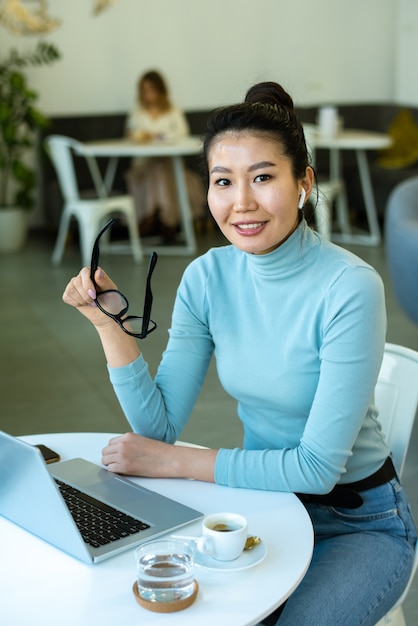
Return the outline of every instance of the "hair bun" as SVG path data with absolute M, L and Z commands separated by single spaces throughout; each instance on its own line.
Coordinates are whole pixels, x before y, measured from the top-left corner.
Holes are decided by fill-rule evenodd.
M 290 95 L 285 91 L 281 85 L 275 82 L 270 81 L 259 83 L 253 86 L 247 91 L 244 102 L 248 104 L 253 104 L 257 103 L 273 105 L 283 106 L 293 112 L 294 108 L 294 104 Z

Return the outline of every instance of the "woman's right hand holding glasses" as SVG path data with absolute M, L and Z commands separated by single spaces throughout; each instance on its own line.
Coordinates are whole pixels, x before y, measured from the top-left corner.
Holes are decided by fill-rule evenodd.
M 99 241 L 103 234 L 111 227 L 115 221 L 113 217 L 102 229 L 96 238 L 92 252 L 91 266 L 83 268 L 68 284 L 63 295 L 63 301 L 67 304 L 76 308 L 95 326 L 99 333 L 109 365 L 116 367 L 122 366 L 135 360 L 140 354 L 135 338 L 144 339 L 156 329 L 157 325 L 150 317 L 153 298 L 151 287 L 151 277 L 158 258 L 155 252 L 151 254 L 147 275 L 143 316 L 128 315 L 129 303 L 125 296 L 118 290 L 116 285 L 99 265 Z
M 84 267 L 77 276 L 72 278 L 66 287 L 62 298 L 65 303 L 76 308 L 97 327 L 101 327 L 113 324 L 113 321 L 108 317 L 99 309 L 94 301 L 96 297 L 96 291 L 95 286 L 90 276 L 91 271 L 89 267 Z M 99 290 L 102 291 L 109 289 L 118 289 L 115 284 L 103 270 L 99 267 L 95 272 L 94 279 Z
M 101 311 L 94 301 L 98 292 L 117 288 L 115 284 L 99 266 L 94 273 L 94 279 L 97 290 L 91 278 L 91 268 L 85 267 L 80 271 L 78 275 L 70 280 L 63 294 L 63 301 L 67 304 L 76 308 L 94 325 L 99 333 L 109 367 L 119 367 L 132 362 L 140 355 L 136 340 L 122 331 L 113 319 Z

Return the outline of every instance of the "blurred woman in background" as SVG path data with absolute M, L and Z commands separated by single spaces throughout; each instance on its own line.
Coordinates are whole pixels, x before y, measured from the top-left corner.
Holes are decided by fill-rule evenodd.
M 174 240 L 179 229 L 180 215 L 173 169 L 171 159 L 163 158 L 145 158 L 135 159 L 133 165 L 126 175 L 128 189 L 134 199 L 142 236 L 161 234 L 166 242 L 170 243 Z M 159 72 L 152 70 L 141 76 L 138 83 L 138 97 L 136 106 L 127 119 L 126 132 L 128 137 L 139 143 L 158 142 L 174 142 L 189 135 L 189 127 L 184 113 L 170 101 L 167 85 Z M 204 215 L 205 197 L 203 185 L 199 175 L 185 167 L 186 184 L 193 218 L 200 218 Z

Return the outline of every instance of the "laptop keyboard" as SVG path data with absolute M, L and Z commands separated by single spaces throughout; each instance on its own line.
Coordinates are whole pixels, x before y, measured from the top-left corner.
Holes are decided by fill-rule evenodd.
M 143 531 L 151 527 L 148 524 L 135 518 L 100 501 L 57 479 L 54 479 L 85 542 L 95 548 L 111 543 L 120 539 Z

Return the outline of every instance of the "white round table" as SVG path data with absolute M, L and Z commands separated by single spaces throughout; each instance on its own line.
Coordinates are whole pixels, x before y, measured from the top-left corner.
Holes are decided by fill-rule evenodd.
M 158 141 L 146 143 L 137 143 L 126 138 L 118 139 L 107 139 L 88 142 L 80 144 L 79 153 L 86 157 L 96 188 L 105 189 L 107 193 L 111 192 L 119 157 L 167 158 L 171 159 L 174 172 L 174 178 L 179 205 L 180 213 L 185 240 L 185 245 L 171 246 L 160 246 L 144 247 L 145 252 L 150 252 L 155 249 L 159 254 L 178 255 L 194 255 L 197 249 L 183 164 L 183 157 L 200 154 L 203 145 L 200 137 L 188 136 L 174 141 Z M 108 163 L 103 179 L 96 162 L 96 158 L 108 158 Z
M 210 626 L 226 624 L 230 626 L 254 625 L 280 605 L 298 585 L 309 565 L 313 547 L 313 534 L 310 519 L 300 501 L 292 494 L 230 488 L 191 480 L 161 479 L 137 479 L 140 484 L 194 507 L 205 513 L 220 511 L 236 511 L 248 517 L 250 534 L 260 534 L 266 549 L 266 556 L 261 562 L 248 569 L 233 571 L 216 571 L 197 566 L 195 575 L 199 585 L 199 593 L 194 604 L 183 611 L 167 614 L 149 612 L 137 604 L 132 591 L 132 586 L 135 579 L 135 566 L 132 549 L 95 565 L 87 565 L 71 557 L 0 517 L 2 564 L 0 576 L 0 609 L 1 623 L 8 626 L 22 626 L 28 624 L 71 626 L 112 626 L 119 624 L 126 626 L 150 625 L 179 626 Z M 42 443 L 59 452 L 62 460 L 79 456 L 100 465 L 101 450 L 112 435 L 108 433 L 72 433 L 29 436 L 21 438 L 30 443 Z M 184 534 L 199 535 L 200 523 L 194 523 L 181 529 Z
M 391 138 L 386 134 L 362 130 L 350 129 L 342 129 L 334 135 L 322 133 L 318 125 L 304 124 L 304 128 L 306 139 L 312 150 L 314 159 L 316 149 L 327 149 L 330 153 L 330 181 L 341 180 L 341 166 L 340 151 L 355 150 L 358 170 L 369 229 L 369 233 L 352 233 L 349 221 L 344 189 L 343 185 L 337 203 L 338 217 L 341 233 L 331 235 L 335 242 L 371 245 L 379 245 L 381 241 L 381 236 L 367 158 L 365 150 L 374 150 L 386 148 L 391 145 Z
M 138 483 L 207 513 L 219 511 L 234 511 L 245 515 L 249 522 L 249 532 L 262 538 L 267 553 L 263 560 L 249 569 L 233 571 L 217 571 L 197 566 L 195 574 L 199 584 L 199 591 L 195 604 L 178 613 L 162 614 L 148 611 L 137 604 L 132 591 L 132 586 L 135 579 L 135 566 L 132 549 L 95 565 L 87 565 L 71 557 L 0 517 L 0 529 L 2 561 L 0 572 L 0 622 L 6 626 L 22 626 L 28 624 L 47 626 L 116 626 L 152 626 L 156 625 L 185 626 L 240 626 L 256 624 L 281 604 L 299 584 L 309 565 L 313 548 L 313 532 L 308 513 L 295 495 L 281 493 L 230 488 L 191 480 L 161 479 L 137 479 Z M 62 460 L 79 456 L 100 465 L 101 450 L 112 435 L 108 433 L 73 433 L 30 436 L 22 438 L 30 443 L 43 443 L 60 453 Z M 183 528 L 182 532 L 195 535 L 199 533 L 199 522 Z

